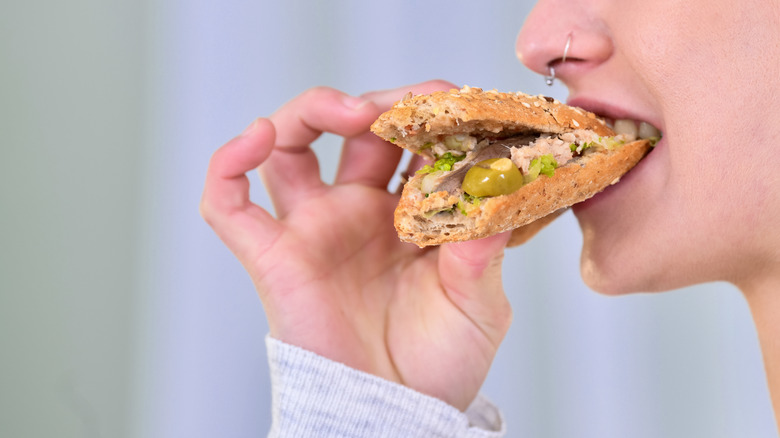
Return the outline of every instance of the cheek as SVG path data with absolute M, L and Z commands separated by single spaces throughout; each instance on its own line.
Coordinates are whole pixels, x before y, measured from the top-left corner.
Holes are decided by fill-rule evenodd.
M 668 190 L 670 153 L 667 139 L 661 141 L 654 151 L 616 185 L 585 203 L 575 206 L 574 211 L 579 221 L 583 234 L 583 246 L 581 269 L 583 278 L 590 287 L 601 293 L 614 294 L 653 290 L 657 288 L 652 284 L 658 276 L 659 261 L 669 260 L 665 232 L 675 227 L 668 222 L 674 218 L 664 213 L 668 208 L 669 197 Z
M 656 2 L 629 0 L 611 3 L 607 18 L 618 56 L 626 58 L 636 76 L 642 77 L 648 89 L 661 101 L 670 100 L 692 102 L 707 94 L 732 93 L 750 85 L 765 68 L 758 69 L 758 65 L 766 59 L 766 44 L 776 38 L 765 27 L 757 27 L 754 23 L 762 21 L 760 15 L 766 12 L 750 5 L 736 7 L 732 1 L 712 0 L 705 5 L 687 0 L 660 0 Z
M 655 151 L 620 183 L 601 196 L 575 209 L 583 232 L 582 277 L 593 290 L 608 294 L 618 294 L 669 290 L 703 282 L 722 280 L 733 281 L 749 267 L 753 249 L 759 246 L 756 230 L 768 228 L 762 221 L 767 215 L 762 213 L 770 192 L 752 179 L 763 170 L 763 165 L 752 159 L 739 160 L 722 140 L 700 136 L 696 129 L 680 135 L 673 129 Z
M 612 7 L 621 9 L 619 16 L 610 19 L 617 52 L 641 88 L 637 93 L 651 98 L 664 124 L 664 140 L 653 154 L 618 185 L 604 196 L 575 209 L 584 234 L 582 273 L 586 282 L 597 291 L 613 294 L 641 291 L 667 290 L 705 281 L 732 280 L 748 270 L 762 244 L 757 237 L 772 230 L 766 210 L 773 204 L 773 191 L 761 181 L 776 181 L 777 157 L 770 154 L 765 133 L 772 131 L 776 119 L 766 116 L 777 102 L 760 84 L 775 83 L 780 75 L 778 57 L 760 53 L 761 42 L 776 41 L 754 33 L 768 31 L 766 26 L 758 29 L 748 24 L 760 21 L 758 15 L 767 13 L 748 6 L 725 14 L 723 7 L 734 7 L 716 0 L 708 10 L 695 9 L 697 2 L 612 2 Z
M 691 244 L 694 234 L 705 235 L 710 232 L 703 229 L 704 224 L 700 221 L 702 211 L 708 211 L 701 201 L 710 197 L 705 193 L 692 197 L 691 193 L 709 189 L 711 183 L 703 181 L 706 172 L 709 180 L 718 175 L 716 171 L 704 170 L 694 154 L 683 154 L 674 149 L 687 140 L 672 130 L 658 145 L 655 150 L 618 184 L 575 210 L 583 232 L 583 247 L 581 267 L 583 279 L 594 290 L 608 294 L 665 290 L 689 284 L 701 278 L 702 272 L 697 262 L 701 248 Z M 699 175 L 693 177 L 694 169 Z M 702 184 L 693 184 L 696 179 Z

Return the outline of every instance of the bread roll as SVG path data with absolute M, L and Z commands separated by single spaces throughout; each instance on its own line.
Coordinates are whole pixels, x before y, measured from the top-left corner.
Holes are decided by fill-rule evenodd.
M 519 244 L 527 240 L 571 205 L 586 200 L 616 182 L 648 153 L 652 146 L 650 141 L 644 140 L 630 142 L 614 133 L 602 119 L 587 111 L 566 105 L 548 97 L 465 88 L 458 90 L 406 97 L 377 119 L 371 128 L 375 134 L 399 146 L 433 160 L 448 156 L 458 160 L 449 170 L 444 163 L 443 170 L 430 168 L 412 177 L 405 185 L 393 220 L 400 239 L 422 247 L 449 242 L 477 239 L 514 229 L 512 244 Z M 496 154 L 507 157 L 520 169 L 526 183 L 510 193 L 491 196 L 472 196 L 461 187 L 464 176 L 475 164 Z M 533 176 L 538 160 L 545 155 L 552 164 L 547 175 Z

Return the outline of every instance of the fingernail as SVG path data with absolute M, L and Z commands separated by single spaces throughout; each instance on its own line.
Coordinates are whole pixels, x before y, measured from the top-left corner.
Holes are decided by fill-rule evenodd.
M 256 119 L 247 127 L 244 130 L 241 134 L 241 136 L 244 136 L 251 135 L 255 130 L 259 124 L 260 118 Z
M 344 105 L 348 108 L 355 110 L 359 110 L 371 101 L 364 99 L 360 97 L 350 96 L 345 96 L 342 100 Z

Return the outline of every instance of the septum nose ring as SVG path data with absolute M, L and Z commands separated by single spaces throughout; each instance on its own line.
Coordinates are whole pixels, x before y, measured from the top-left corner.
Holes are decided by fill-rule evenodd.
M 556 61 L 551 61 L 548 65 L 549 76 L 545 76 L 545 82 L 548 86 L 552 86 L 556 78 L 555 74 L 555 70 L 553 64 Z M 571 31 L 568 35 L 560 63 L 565 63 L 566 61 L 572 37 Z

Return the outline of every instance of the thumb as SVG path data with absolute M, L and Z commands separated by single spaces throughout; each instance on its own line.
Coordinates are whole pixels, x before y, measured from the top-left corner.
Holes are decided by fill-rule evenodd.
M 500 342 L 508 329 L 511 321 L 511 311 L 509 303 L 504 293 L 501 272 L 505 247 L 512 233 L 511 231 L 483 239 L 472 241 L 447 244 L 441 246 L 438 260 L 441 283 L 451 300 L 495 342 Z

